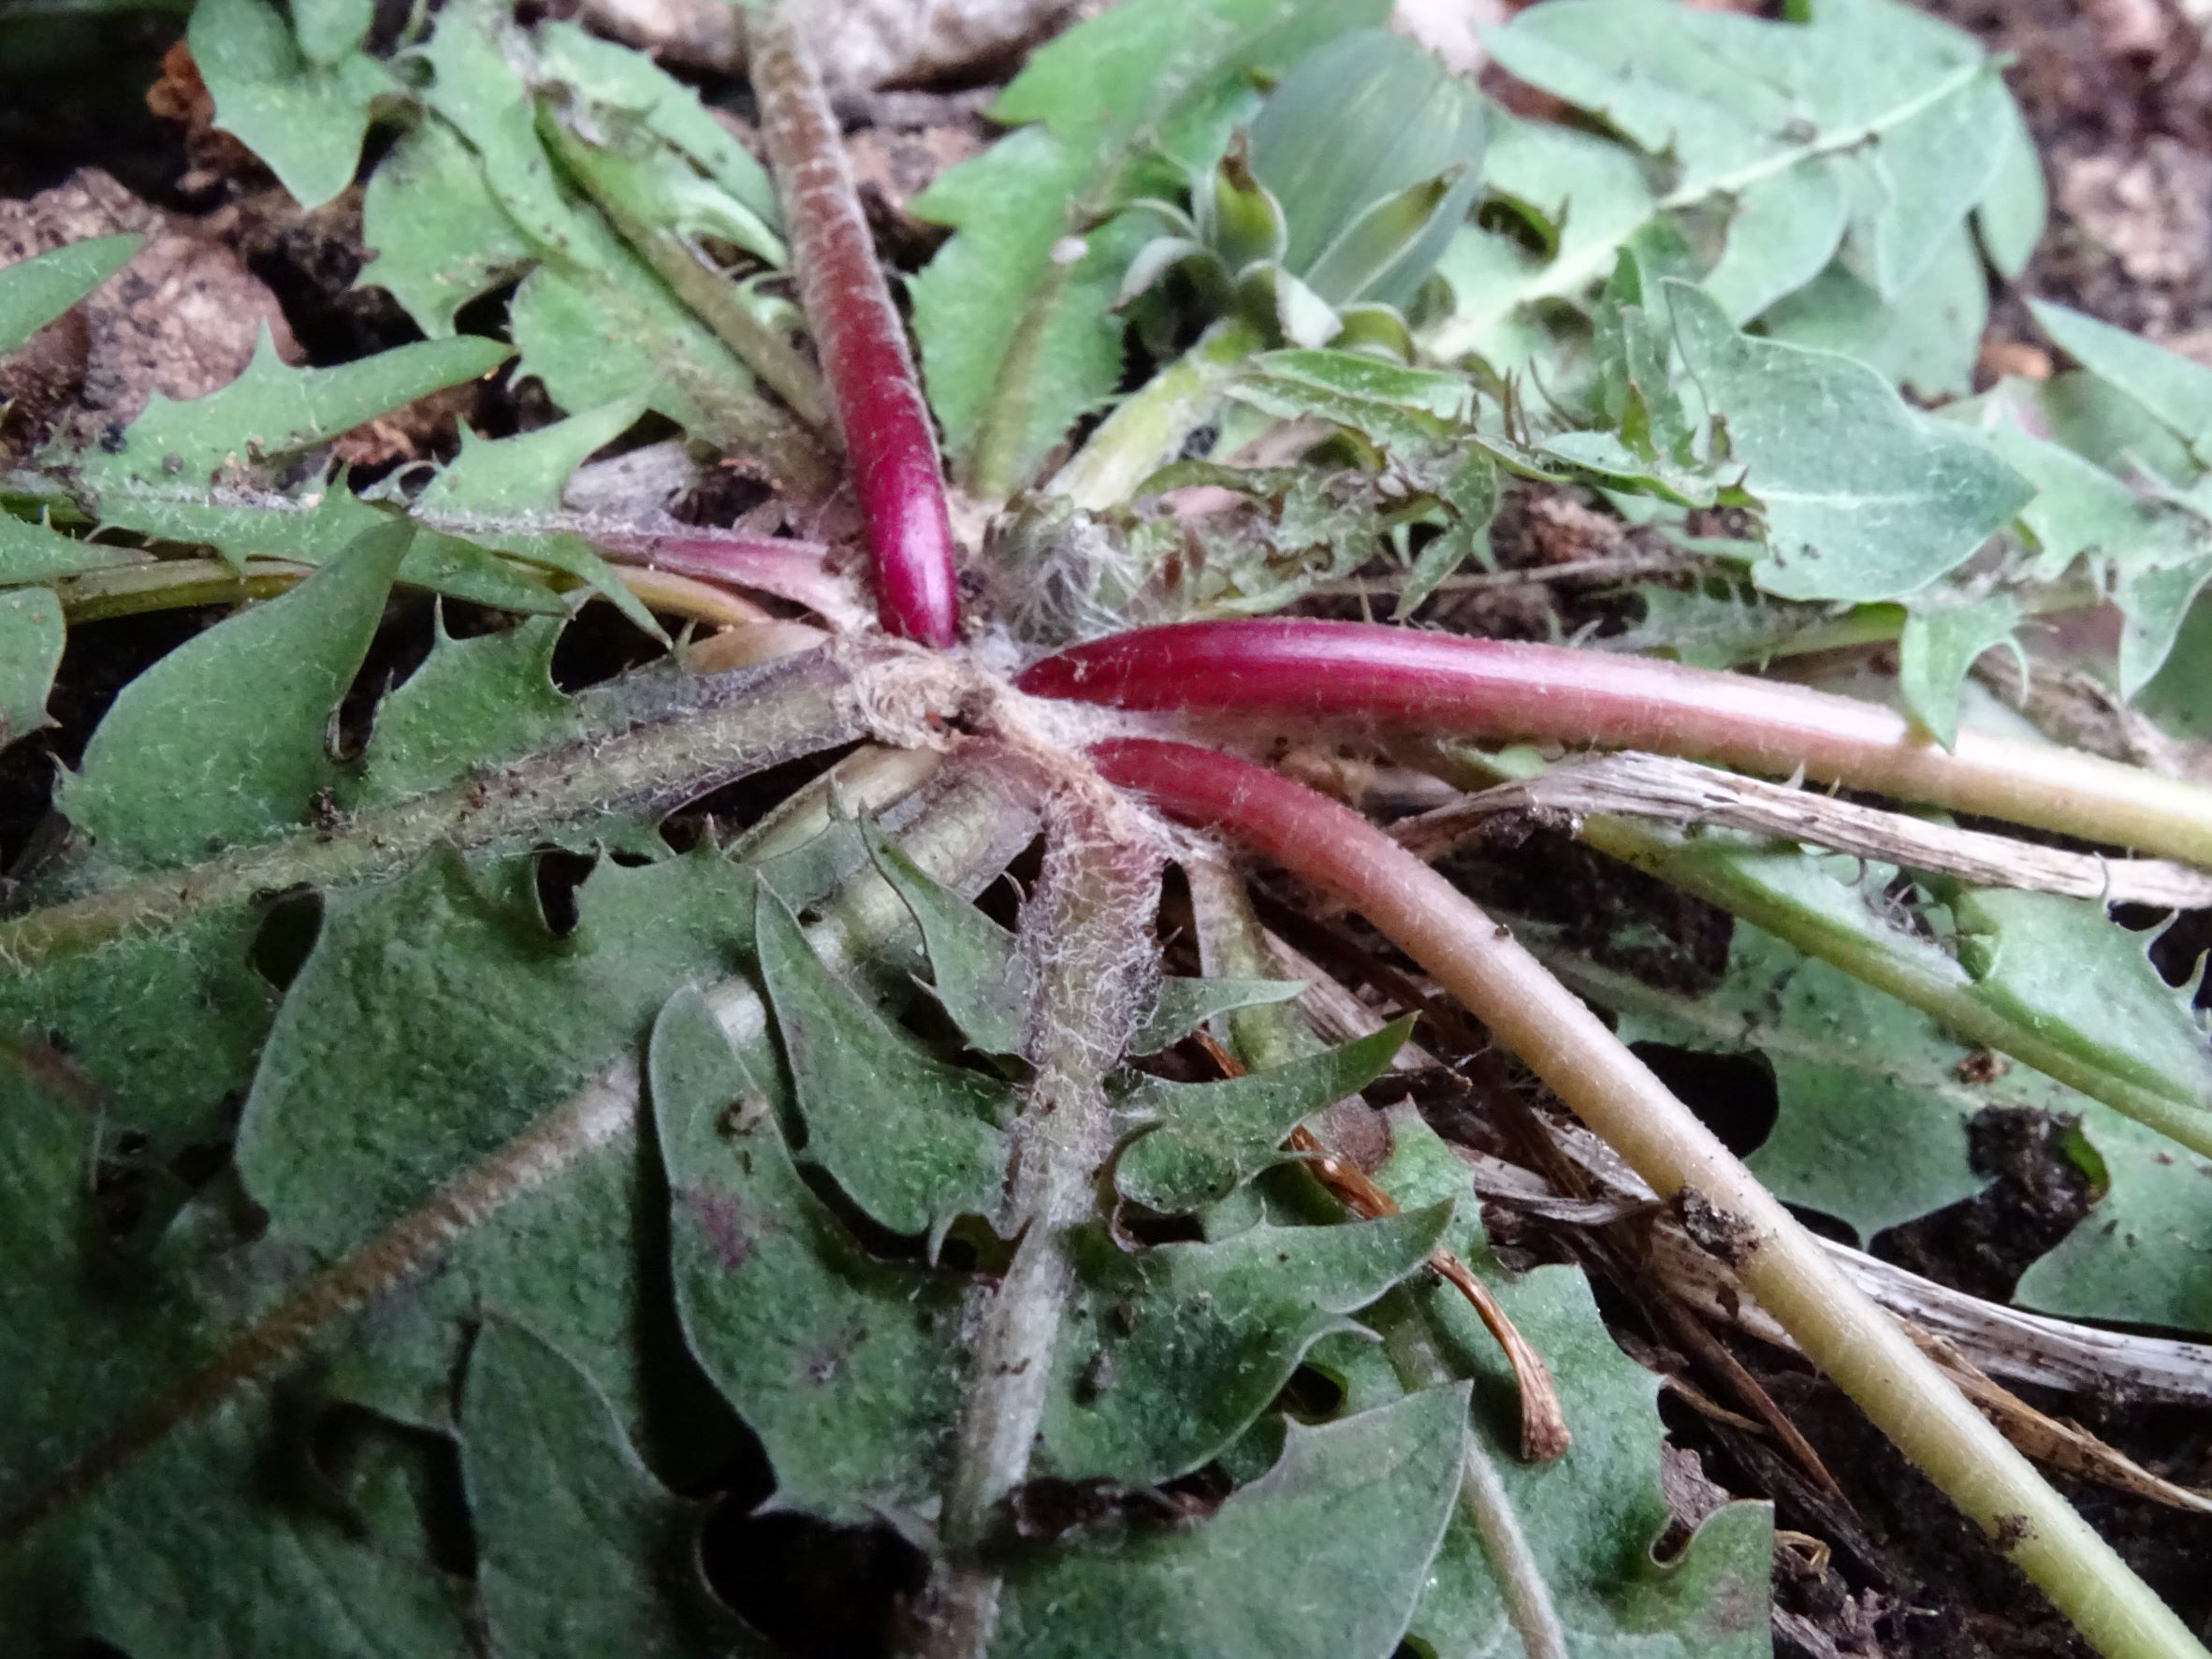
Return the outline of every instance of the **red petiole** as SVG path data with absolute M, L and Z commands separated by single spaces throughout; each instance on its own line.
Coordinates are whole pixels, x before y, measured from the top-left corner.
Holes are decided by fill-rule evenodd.
M 959 620 L 953 539 L 939 456 L 899 315 L 890 297 L 855 191 L 836 118 L 797 23 L 796 0 L 772 0 L 749 23 L 752 82 L 761 107 L 762 130 L 783 207 L 804 309 L 814 334 L 850 460 L 875 570 L 880 621 L 893 633 L 941 649 L 957 642 Z
M 2212 792 L 2077 751 L 1968 732 L 1947 751 L 1893 710 L 1810 689 L 1623 655 L 1525 643 L 1463 638 L 1373 624 L 1288 619 L 1182 623 L 1113 635 L 1035 663 L 1015 683 L 1026 692 L 1128 708 L 1265 720 L 1335 721 L 1446 735 L 1633 748 L 1851 787 L 2212 864 Z

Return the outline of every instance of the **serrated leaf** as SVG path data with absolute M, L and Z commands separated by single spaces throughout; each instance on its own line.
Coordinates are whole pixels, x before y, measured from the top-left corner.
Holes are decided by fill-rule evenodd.
M 1015 950 L 1013 936 L 963 897 L 933 880 L 871 822 L 860 826 L 870 858 L 908 908 L 921 932 L 930 963 L 930 987 L 939 1004 L 979 1053 L 1011 1057 L 1024 1053 L 1027 1010 L 1034 995 L 1026 966 Z
M 1281 1159 L 1280 1142 L 1302 1119 L 1364 1087 L 1383 1071 L 1411 1028 L 1403 1019 L 1372 1035 L 1316 1055 L 1230 1079 L 1202 1084 L 1183 1084 L 1147 1077 L 1128 1093 L 1122 1107 L 1129 1122 L 1159 1124 L 1126 1147 L 1116 1166 L 1115 1185 L 1125 1198 L 1164 1214 L 1181 1213 L 1221 1199 L 1260 1170 Z
M 1227 978 L 1192 979 L 1169 976 L 1161 979 L 1147 1008 L 1128 1041 L 1128 1054 L 1140 1057 L 1158 1053 L 1184 1040 L 1208 1022 L 1231 1011 L 1287 1001 L 1303 993 L 1304 982 Z
M 1980 1192 L 1987 1182 L 1971 1167 L 1965 1125 L 1985 1107 L 2046 1106 L 2072 1093 L 2026 1068 L 2014 1068 L 1987 1084 L 1973 1082 L 1970 1051 L 1922 1013 L 1746 924 L 1738 924 L 1724 981 L 1706 995 L 1688 995 L 1648 985 L 1633 976 L 1546 953 L 1583 992 L 1620 1013 L 1623 1040 L 1763 1056 L 1774 1076 L 1779 1113 L 1772 1131 L 1748 1162 L 1778 1196 L 1849 1223 L 1861 1240 Z
M 108 489 L 102 503 L 103 527 L 130 531 L 162 542 L 208 546 L 242 573 L 253 558 L 281 559 L 320 567 L 337 560 L 366 531 L 400 521 L 336 483 L 304 496 L 256 495 L 244 502 L 223 499 L 225 491 L 202 492 L 196 497 Z M 433 529 L 418 528 L 400 572 L 399 581 L 474 604 L 522 614 L 566 615 L 575 604 L 475 543 Z
M 646 411 L 646 398 L 627 399 L 505 439 L 486 439 L 463 427 L 459 454 L 434 475 L 413 503 L 413 511 L 434 522 L 464 532 L 469 544 L 555 571 L 587 584 L 649 635 L 665 638 L 648 608 L 623 585 L 589 543 L 573 531 L 551 527 L 546 521 L 560 511 L 562 488 L 584 460 L 628 430 Z
M 2144 939 L 2109 922 L 2101 904 L 2049 894 L 1963 888 L 1950 901 L 1960 933 L 1959 952 L 1982 999 L 2092 1059 L 2100 1069 L 2212 1111 L 2212 1055 L 2187 995 L 2169 986 L 2148 959 Z
M 1439 1388 L 1321 1428 L 1292 1427 L 1279 1463 L 1196 1528 L 1121 1531 L 1016 1560 L 1006 1579 L 993 1653 L 1032 1659 L 1075 1659 L 1094 1653 L 1101 1631 L 1113 1631 L 1115 1645 L 1166 1659 L 1387 1659 L 1404 1630 L 1451 1503 L 1465 1431 L 1465 1390 Z
M 777 1502 L 840 1521 L 865 1522 L 883 1514 L 914 1515 L 933 1499 L 962 1394 L 961 1300 L 953 1282 L 910 1267 L 877 1262 L 849 1236 L 801 1179 L 778 1128 L 773 1074 L 740 1059 L 703 999 L 689 992 L 671 1001 L 654 1027 L 648 1069 L 657 1134 L 668 1172 L 676 1299 L 694 1355 L 761 1440 L 778 1481 Z
M 957 1215 L 996 1215 L 1009 1147 L 1004 1125 L 1013 1113 L 1013 1092 L 1004 1084 L 938 1059 L 919 1041 L 900 1031 L 820 962 L 782 900 L 764 885 L 758 899 L 757 943 L 761 973 L 772 1001 L 808 1138 L 806 1151 L 869 1216 L 895 1231 L 938 1237 Z M 896 1090 L 895 1103 L 886 1105 L 884 1090 Z
M 1666 284 L 1684 358 L 1710 404 L 1725 419 L 1730 459 L 1743 469 L 1743 486 L 1764 508 L 1769 552 L 1754 572 L 1762 588 L 1787 598 L 1870 601 L 1910 594 L 1961 563 L 2032 498 L 2032 487 L 1975 440 L 1916 416 L 1875 371 L 1847 358 L 1739 334 L 1711 298 L 1686 283 Z
M 0 588 L 46 583 L 59 578 L 138 562 L 138 556 L 124 547 L 66 535 L 43 523 L 29 522 L 0 513 Z
M 0 593 L 0 749 L 49 724 L 45 705 L 66 642 L 61 602 L 47 589 L 34 588 Z
M 1959 1042 L 1925 1016 L 1746 924 L 1738 924 L 1725 979 L 1708 995 L 1681 994 L 1548 949 L 1546 957 L 1589 997 L 1621 1012 L 1623 1039 L 1763 1055 L 1776 1078 L 1779 1115 L 1768 1139 L 1746 1161 L 1777 1196 L 1847 1222 L 1862 1240 L 1982 1191 L 1987 1179 L 1971 1164 L 1965 1127 L 1984 1110 L 2036 1111 L 2078 1123 L 2101 1170 L 2101 1192 L 2086 1219 L 2025 1271 L 2013 1294 L 2016 1303 L 2063 1317 L 2117 1319 L 2191 1331 L 2212 1330 L 2212 1262 L 2197 1243 L 2212 1225 L 2212 1162 L 2026 1067 L 1997 1062 Z
M 1463 1204 L 1445 1241 L 1495 1292 L 1518 1329 L 1546 1356 L 1575 1438 L 1563 1458 L 1535 1464 L 1521 1457 L 1517 1387 L 1509 1368 L 1462 1296 L 1442 1283 L 1407 1284 L 1367 1316 L 1387 1337 L 1384 1347 L 1332 1342 L 1309 1362 L 1341 1375 L 1350 1411 L 1375 1407 L 1443 1366 L 1476 1378 L 1468 1488 L 1485 1491 L 1494 1513 L 1482 1521 L 1463 1497 L 1448 1529 L 1408 1637 L 1441 1659 L 1463 1659 L 1518 1651 L 1522 1644 L 1492 1560 L 1493 1542 L 1507 1540 L 1522 1557 L 1521 1571 L 1540 1585 L 1560 1650 L 1579 1659 L 1764 1659 L 1772 1643 L 1766 1610 L 1773 1531 L 1769 1506 L 1743 1501 L 1722 1507 L 1663 1562 L 1654 1546 L 1677 1525 L 1661 1486 L 1663 1427 L 1656 1407 L 1657 1377 L 1624 1356 L 1603 1323 L 1580 1272 L 1550 1265 L 1518 1276 L 1503 1270 L 1491 1252 L 1472 1206 Z M 1401 1204 L 1419 1205 L 1465 1192 L 1465 1169 L 1412 1108 L 1390 1110 L 1391 1157 L 1375 1177 Z
M 0 1545 L 0 1645 L 28 1654 L 96 1637 L 148 1659 L 226 1659 L 240 1652 L 321 1652 L 345 1659 L 384 1659 L 396 1642 L 405 1651 L 457 1652 L 467 1644 L 465 1585 L 364 1541 L 343 1517 L 271 1485 L 270 1474 L 298 1469 L 305 1457 L 266 1391 L 249 1391 L 152 1448 L 93 1491 Z M 0 1374 L 9 1378 L 10 1408 L 0 1433 L 0 1511 L 13 1516 L 40 1487 L 81 1463 L 130 1412 L 149 1404 L 183 1369 L 205 1359 L 226 1320 L 268 1288 L 272 1261 L 206 1212 L 127 1266 L 93 1209 L 92 1125 L 80 1102 L 43 1093 L 11 1062 L 0 1066 L 0 1237 L 14 1270 L 0 1291 Z
M 550 1659 L 583 1649 L 637 1654 L 642 1659 L 686 1659 L 706 1650 L 750 1654 L 769 1652 L 713 1607 L 697 1569 L 696 1538 L 704 1509 L 667 1492 L 639 1460 L 607 1401 L 584 1371 L 539 1336 L 508 1319 L 488 1320 L 471 1353 L 459 1419 L 460 1458 L 478 1551 L 477 1582 L 493 1651 L 503 1659 Z
M 90 739 L 80 775 L 67 780 L 61 798 L 65 812 L 93 837 L 100 860 L 111 866 L 144 868 L 194 862 L 222 846 L 252 843 L 306 820 L 317 793 L 335 788 L 344 774 L 327 748 L 327 727 L 368 650 L 412 533 L 403 524 L 369 531 L 343 557 L 283 596 L 232 617 L 167 655 L 125 688 Z
M 1915 606 L 1909 613 L 1899 642 L 1899 690 L 1913 718 L 1948 749 L 1957 742 L 1958 696 L 1971 669 L 1984 652 L 2012 641 L 2022 616 L 2017 603 L 2010 594 L 2001 593 L 1962 604 Z
M 80 454 L 49 451 L 48 463 L 70 469 L 105 512 L 109 492 L 196 495 L 218 485 L 254 481 L 267 468 L 428 394 L 488 373 L 511 354 L 500 342 L 471 337 L 422 342 L 330 369 L 294 369 L 282 362 L 265 328 L 248 368 L 231 384 L 201 399 L 178 403 L 157 391 L 117 445 Z
M 684 155 L 719 186 L 770 227 L 779 225 L 779 205 L 766 170 L 746 147 L 715 119 L 694 90 L 665 71 L 648 54 L 589 35 L 579 24 L 557 22 L 536 31 L 535 41 L 545 71 L 594 103 L 633 116 L 649 132 Z
M 914 211 L 957 232 L 911 285 L 928 394 L 945 431 L 947 451 L 972 488 L 1002 497 L 1026 481 L 1075 419 L 1112 398 L 1120 377 L 1123 322 L 1111 312 L 1126 268 L 1150 234 L 1141 216 L 1117 211 L 1175 178 L 1167 157 L 1187 176 L 1212 165 L 1236 116 L 1253 101 L 1250 75 L 1282 72 L 1312 45 L 1382 16 L 1374 0 L 1204 0 L 1195 8 L 1180 0 L 1138 0 L 1086 22 L 1034 53 L 991 111 L 1003 124 L 1028 126 L 941 177 L 911 205 Z
M 563 624 L 548 618 L 531 620 L 505 632 L 457 640 L 445 633 L 441 616 L 430 654 L 416 672 L 380 703 L 360 773 L 342 791 L 350 805 L 404 798 L 452 783 L 476 766 L 491 764 L 582 735 L 586 725 L 575 703 L 554 685 L 550 667 Z
M 2082 1114 L 2082 1133 L 2089 1143 L 2103 1189 L 2089 1212 L 2064 1238 L 2028 1267 L 2015 1287 L 2016 1303 L 2065 1317 L 2125 1322 L 2202 1333 L 2212 1332 L 2212 1160 L 2176 1146 L 2167 1137 L 2091 1105 Z
M 1625 146 L 1538 122 L 1500 125 L 1486 169 L 1488 186 L 1545 236 L 1535 258 L 1482 230 L 1465 232 L 1446 265 L 1454 304 L 1428 333 L 1429 348 L 1448 360 L 1475 351 L 1501 373 L 1550 354 L 1554 341 L 1537 308 L 1550 301 L 1580 302 L 1630 242 L 1657 226 L 1681 224 L 1708 243 L 1712 221 L 1725 225 L 1715 290 L 1732 319 L 1744 323 L 1821 272 L 1843 232 L 1846 256 L 1878 294 L 1899 301 L 1977 205 L 2001 193 L 2012 236 L 2031 235 L 2026 188 L 2009 153 L 2020 117 L 1981 51 L 1963 34 L 1897 4 L 1825 0 L 1774 21 L 1632 0 L 1556 0 L 1525 9 L 1493 37 L 1498 63 L 1623 136 Z
M 305 52 L 280 13 L 264 0 L 196 0 L 187 36 L 194 62 L 214 102 L 215 124 L 246 143 L 304 208 L 316 208 L 337 196 L 351 182 L 377 98 L 397 94 L 399 87 L 383 65 L 349 49 L 337 52 L 333 61 L 318 62 Z M 317 51 L 333 47 L 340 29 L 325 29 L 310 36 Z
M 372 255 L 357 279 L 357 287 L 382 286 L 430 339 L 451 337 L 458 309 L 517 277 L 535 261 L 535 248 L 489 190 L 479 156 L 445 123 L 428 119 L 402 136 L 371 175 L 363 194 L 363 239 Z
M 1468 419 L 1474 409 L 1475 387 L 1463 377 L 1434 371 L 1409 369 L 1347 351 L 1284 350 L 1265 354 L 1254 360 L 1227 389 L 1232 397 L 1280 419 L 1316 415 L 1359 431 L 1389 449 L 1417 457 L 1442 449 L 1456 423 Z
M 48 324 L 64 313 L 122 269 L 144 243 L 144 236 L 130 234 L 94 238 L 67 244 L 0 269 L 0 357 L 14 351 Z
M 320 936 L 285 999 L 246 1105 L 235 1156 L 247 1186 L 291 1236 L 340 1250 L 426 1201 L 451 1172 L 499 1147 L 641 1036 L 677 985 L 723 977 L 744 959 L 750 942 L 751 873 L 704 851 L 636 868 L 603 862 L 574 893 L 575 927 L 560 936 L 538 915 L 527 857 L 473 871 L 453 853 L 437 854 L 395 885 L 328 899 Z M 372 1095 L 358 1085 L 368 1076 L 380 1080 Z
M 1932 238 L 1958 222 L 1990 188 L 2004 135 L 2002 86 L 1971 38 L 1899 6 L 1827 0 L 1786 22 L 1639 4 L 1637 0 L 1557 0 L 1526 12 L 1493 38 L 1498 60 L 1512 73 L 1603 117 L 1648 153 L 1672 156 L 1681 171 L 1668 199 L 1683 203 L 1743 190 L 1799 166 L 1863 169 L 1872 188 L 1855 192 L 1854 235 L 1867 241 L 1879 289 L 1893 296 L 1913 279 Z
M 1069 1479 L 1107 1478 L 1133 1488 L 1162 1483 L 1208 1462 L 1261 1415 L 1316 1341 L 1352 1328 L 1344 1317 L 1369 1303 L 1428 1259 L 1451 1217 L 1446 1201 L 1408 1215 L 1342 1226 L 1252 1229 L 1219 1242 L 1166 1245 L 1130 1254 L 1100 1229 L 1083 1231 L 1070 1243 L 1079 1286 L 1063 1323 L 1040 1448 L 1043 1473 Z

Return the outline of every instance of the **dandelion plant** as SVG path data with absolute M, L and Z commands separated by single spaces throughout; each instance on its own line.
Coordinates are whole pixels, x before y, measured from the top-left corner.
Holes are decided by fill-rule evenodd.
M 1755 1343 L 1789 1344 L 2102 1653 L 2202 1656 L 2189 1626 L 2037 1469 L 2057 1441 L 1957 1347 L 1885 1310 L 1794 1205 L 1871 1232 L 1972 1193 L 1966 1127 L 1981 1107 L 2063 1114 L 2106 1187 L 2013 1293 L 2057 1314 L 2212 1331 L 2212 1280 L 2131 1244 L 2211 1228 L 2212 1058 L 2175 949 L 2113 919 L 2113 894 L 2190 896 L 2212 866 L 2212 789 L 2030 732 L 1972 677 L 1996 649 L 2194 736 L 2212 372 L 2073 312 L 2037 313 L 2074 369 L 1968 393 L 1990 283 L 2027 271 L 2045 211 L 2032 144 L 1992 57 L 1919 12 L 1822 0 L 1777 21 L 1641 0 L 1539 0 L 1490 39 L 1519 115 L 1387 25 L 1381 0 L 1126 0 L 1040 44 L 989 108 L 1000 135 L 910 204 L 948 234 L 910 271 L 876 246 L 806 7 L 748 7 L 744 91 L 766 165 L 724 123 L 732 86 L 495 0 L 462 0 L 385 29 L 365 7 L 197 0 L 186 39 L 219 128 L 308 209 L 361 182 L 366 284 L 423 338 L 303 366 L 266 338 L 242 375 L 196 401 L 155 397 L 101 443 L 21 444 L 0 484 L 0 744 L 52 743 L 51 790 L 0 908 L 0 1637 L 19 1648 L 171 1655 L 893 1651 L 924 1656 L 1768 1652 L 1777 1513 L 1805 1536 L 1838 1481 Z M 1760 817 L 1660 818 L 1631 790 L 1545 810 L 1547 773 L 1584 749 L 1700 760 L 1717 795 L 1758 774 Z M 1783 1104 L 1773 1139 L 1746 1163 L 1634 1043 L 1759 1055 Z M 31 342 L 138 253 L 108 238 L 0 269 L 0 342 Z M 1758 1452 L 1693 1511 L 1669 1506 L 1656 1375 Z M 1669 980 L 1631 971 L 1652 882 L 1712 909 L 1730 942 Z M 1548 514 L 1639 561 L 1593 596 L 1512 547 L 1513 516 Z M 1608 871 L 1607 902 L 1580 918 L 1498 875 L 1540 855 Z M 172 626 L 92 722 L 67 694 L 88 655 Z M 473 419 L 345 453 L 346 433 L 467 393 Z M 1740 1338 L 1653 1266 L 1659 1237 L 1703 1260 Z M 1888 1174 L 1854 1110 L 1928 1160 Z M 1540 590 L 1515 634 L 1482 595 Z

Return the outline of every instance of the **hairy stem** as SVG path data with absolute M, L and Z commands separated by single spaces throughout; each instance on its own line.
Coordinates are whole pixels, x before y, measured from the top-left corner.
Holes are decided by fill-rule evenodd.
M 1174 458 L 1185 442 L 1211 415 L 1232 371 L 1266 344 L 1259 329 L 1241 317 L 1232 315 L 1214 325 L 1182 357 L 1154 376 L 1145 386 L 1122 401 L 1053 479 L 1049 488 L 1087 511 L 1099 511 L 1129 502 L 1146 477 Z
M 861 210 L 836 121 L 798 22 L 796 0 L 771 0 L 748 22 L 752 80 L 761 108 L 762 128 L 789 228 L 803 306 L 818 344 L 861 507 L 875 569 L 880 619 L 889 632 L 942 649 L 957 641 L 959 618 L 953 540 L 939 457 L 900 318 L 894 306 Z
M 1097 1214 L 1097 1179 L 1113 1148 L 1113 1119 L 1103 1083 L 1125 1047 L 1157 963 L 1151 924 L 1158 897 L 1159 860 L 1152 837 L 1110 793 L 1073 785 L 1047 806 L 1050 833 L 1040 885 L 1024 911 L 1017 945 L 1038 990 L 1025 1045 L 1033 1072 L 1016 1125 L 1002 1223 L 1021 1230 L 1012 1260 L 999 1283 L 979 1285 L 970 1377 L 946 1489 L 940 1532 L 951 1559 L 934 1594 L 918 1651 L 929 1659 L 978 1659 L 988 1651 L 997 1615 L 1001 1576 L 989 1552 L 999 1504 L 1026 1477 L 1032 1448 L 1043 1415 L 1055 1346 L 1075 1275 L 1067 1232 Z
M 1335 720 L 1453 735 L 1630 748 L 1711 761 L 1785 778 L 1797 775 L 2212 865 L 2212 792 L 2075 751 L 1967 732 L 1948 752 L 1902 717 L 1879 706 L 1742 676 L 1561 647 L 1462 638 L 1348 621 L 1260 620 L 1177 624 L 1115 635 L 1035 663 L 1017 682 L 1025 691 L 1139 709 L 1274 720 Z
M 633 1142 L 643 1085 L 638 1055 L 626 1053 L 564 1102 L 342 1259 L 305 1281 L 217 1351 L 207 1363 L 122 1423 L 111 1436 L 0 1519 L 0 1542 L 20 1535 L 68 1507 L 177 1431 L 288 1365 L 333 1328 L 379 1299 L 435 1270 L 458 1244 L 509 1204 L 562 1178 L 585 1158 L 628 1147 Z M 918 817 L 900 844 L 925 870 L 949 886 L 973 894 L 997 875 L 1034 833 L 1026 772 L 986 761 L 960 771 Z M 880 875 L 868 868 L 832 899 L 808 932 L 813 947 L 833 970 L 882 951 L 912 924 L 903 903 Z M 767 1015 L 750 979 L 740 976 L 710 989 L 709 1002 L 733 1044 L 753 1050 L 769 1041 Z
M 1256 764 L 1184 745 L 1129 738 L 1093 749 L 1101 773 L 1186 822 L 1215 826 L 1351 905 L 1470 1009 L 1665 1199 L 1682 1207 L 1714 1252 L 1725 1255 L 1754 1297 L 1890 1438 L 2043 1589 L 2091 1643 L 2113 1659 L 2202 1659 L 2205 1649 L 1879 1307 L 1837 1267 L 1825 1250 L 1584 1004 L 1451 884 L 1353 812 Z
M 0 921 L 0 974 L 27 971 L 54 956 L 298 886 L 322 887 L 389 875 L 442 841 L 471 848 L 545 835 L 551 827 L 619 808 L 668 809 L 778 762 L 825 749 L 866 735 L 866 712 L 853 691 L 853 677 L 899 673 L 879 647 L 877 656 L 853 660 L 819 650 L 745 672 L 698 682 L 692 704 L 614 732 L 588 736 L 409 800 L 362 810 L 335 823 L 260 846 L 242 848 L 184 869 L 146 874 L 79 898 Z

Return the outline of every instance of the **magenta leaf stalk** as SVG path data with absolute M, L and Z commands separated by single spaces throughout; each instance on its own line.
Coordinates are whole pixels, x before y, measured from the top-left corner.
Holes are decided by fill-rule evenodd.
M 875 254 L 832 109 L 795 19 L 795 0 L 770 0 L 749 22 L 753 84 L 762 113 L 762 130 L 785 214 L 803 307 L 815 337 L 863 514 L 875 571 L 880 621 L 891 633 L 940 649 L 957 642 L 959 618 L 953 536 L 936 439 L 904 330 Z
M 2202 1654 L 2205 1651 L 2176 1617 L 1918 1347 L 1893 1317 L 1860 1291 L 1822 1246 L 1589 1008 L 1454 886 L 1358 814 L 1262 766 L 1219 752 L 1153 739 L 1115 739 L 1090 750 L 1100 774 L 1183 822 L 1218 830 L 1351 906 L 1477 1016 L 1666 1200 L 1695 1209 L 1703 1237 L 1809 1357 L 2043 1589 L 2096 1648 L 2116 1659 Z
M 1585 649 L 1453 636 L 1363 623 L 1265 618 L 1175 624 L 1115 634 L 1034 663 L 1016 682 L 1025 692 L 1144 710 L 1270 721 L 1332 721 L 1442 735 L 1627 748 L 1705 760 L 1776 776 L 1798 776 L 2212 865 L 2212 791 L 2059 747 L 1965 732 L 1948 751 L 1899 714 L 1876 705 L 1733 674 Z

